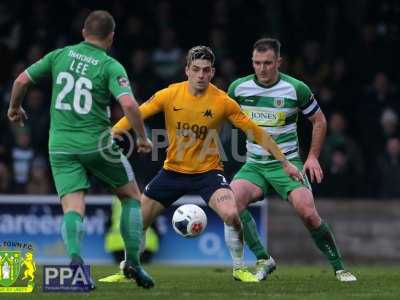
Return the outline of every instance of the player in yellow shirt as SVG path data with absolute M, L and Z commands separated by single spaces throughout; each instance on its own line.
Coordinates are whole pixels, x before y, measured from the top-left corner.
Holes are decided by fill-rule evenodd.
M 251 138 L 281 162 L 284 169 L 288 175 L 298 180 L 303 180 L 302 173 L 288 161 L 272 138 L 260 128 L 241 111 L 240 106 L 225 93 L 210 83 L 215 73 L 214 64 L 214 54 L 210 48 L 203 46 L 198 46 L 189 50 L 187 57 L 187 64 L 185 70 L 188 80 L 171 85 L 167 88 L 159 91 L 145 103 L 140 106 L 141 116 L 145 119 L 160 112 L 164 112 L 168 136 L 169 145 L 166 159 L 163 167 L 146 187 L 141 200 L 142 204 L 143 225 L 145 229 L 168 207 L 185 194 L 199 194 L 221 218 L 225 224 L 225 239 L 234 262 L 233 277 L 237 280 L 247 282 L 258 282 L 257 278 L 240 263 L 243 255 L 243 236 L 241 223 L 236 206 L 234 196 L 224 175 L 217 143 L 218 132 L 226 120 L 242 130 Z M 127 118 L 122 118 L 113 128 L 115 133 L 132 128 Z

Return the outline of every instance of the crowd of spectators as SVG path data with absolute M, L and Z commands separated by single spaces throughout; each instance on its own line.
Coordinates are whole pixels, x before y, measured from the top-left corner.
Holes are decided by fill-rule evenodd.
M 374 1 L 370 0 L 340 1 L 259 0 L 255 1 L 233 0 L 209 0 L 193 3 L 177 1 L 77 1 L 13 0 L 0 3 L 0 147 L 0 193 L 22 193 L 41 194 L 54 193 L 48 160 L 47 143 L 49 122 L 50 82 L 45 82 L 30 89 L 23 103 L 29 117 L 23 128 L 12 127 L 7 121 L 6 116 L 12 83 L 18 74 L 50 50 L 81 41 L 81 28 L 84 19 L 91 9 L 108 9 L 114 16 L 117 23 L 115 42 L 110 54 L 118 59 L 126 67 L 138 102 L 144 102 L 156 91 L 175 81 L 184 80 L 185 53 L 190 47 L 200 44 L 210 45 L 216 54 L 216 76 L 212 82 L 225 91 L 233 79 L 252 73 L 250 57 L 253 42 L 264 35 L 281 39 L 283 62 L 281 71 L 300 79 L 311 87 L 328 119 L 328 133 L 320 160 L 325 173 L 324 183 L 314 187 L 318 197 L 339 197 L 400 198 L 400 115 L 399 74 L 396 62 L 400 47 L 400 2 L 393 0 Z M 152 162 L 150 156 L 133 155 L 131 159 L 141 187 L 160 169 L 165 153 L 160 149 L 159 159 Z M 303 152 L 306 156 L 310 137 L 310 124 L 300 119 L 299 136 Z M 148 122 L 149 128 L 163 128 L 163 116 L 156 116 Z M 231 159 L 225 163 L 229 177 L 241 165 Z M 118 120 L 123 115 L 117 104 L 112 109 L 112 122 Z M 98 183 L 93 182 L 92 192 L 99 193 L 107 192 Z

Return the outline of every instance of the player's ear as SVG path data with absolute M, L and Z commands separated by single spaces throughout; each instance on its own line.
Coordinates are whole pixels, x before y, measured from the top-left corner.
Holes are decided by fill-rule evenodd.
M 213 66 L 211 69 L 211 79 L 214 77 L 215 73 L 215 69 Z
M 111 32 L 107 35 L 106 40 L 107 44 L 107 48 L 111 48 L 111 47 L 113 43 L 114 35 L 115 33 L 113 32 L 115 31 Z
M 87 36 L 87 33 L 84 27 L 82 30 L 82 35 L 85 40 Z
M 189 68 L 190 68 L 187 64 L 185 68 L 185 73 L 188 78 L 189 76 Z
M 277 67 L 279 68 L 280 67 L 283 60 L 281 56 L 279 56 L 277 60 Z

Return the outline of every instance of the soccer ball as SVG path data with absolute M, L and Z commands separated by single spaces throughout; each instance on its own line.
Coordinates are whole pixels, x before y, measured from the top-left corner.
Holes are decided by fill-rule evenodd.
M 203 209 L 196 205 L 192 204 L 185 204 L 177 208 L 174 213 L 172 219 L 172 225 L 176 233 L 186 238 L 190 238 L 195 237 L 199 235 L 203 232 L 207 225 L 207 217 Z

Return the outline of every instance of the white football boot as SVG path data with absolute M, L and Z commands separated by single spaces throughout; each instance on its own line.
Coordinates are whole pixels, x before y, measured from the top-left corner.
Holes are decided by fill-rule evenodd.
M 354 275 L 347 271 L 343 270 L 339 270 L 335 272 L 335 274 L 336 278 L 341 282 L 353 282 L 357 281 L 357 279 Z
M 259 281 L 266 280 L 267 276 L 273 272 L 276 268 L 276 263 L 274 259 L 273 259 L 271 255 L 269 259 L 263 259 L 257 260 L 255 270 L 255 275 Z

